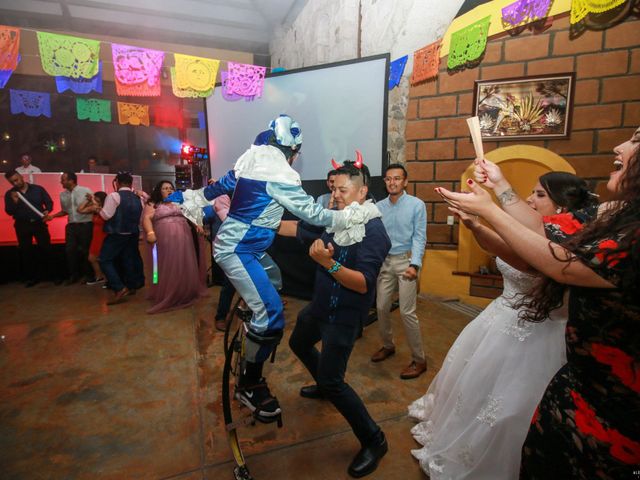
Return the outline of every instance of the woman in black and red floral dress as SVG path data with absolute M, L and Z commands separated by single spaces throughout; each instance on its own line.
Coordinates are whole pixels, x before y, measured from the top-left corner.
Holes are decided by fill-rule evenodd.
M 535 415 L 523 450 L 521 478 L 544 479 L 557 478 L 600 479 L 637 478 L 640 467 L 640 242 L 640 127 L 630 140 L 616 147 L 614 166 L 607 187 L 616 197 L 618 203 L 562 247 L 513 224 L 513 219 L 492 203 L 488 193 L 471 181 L 472 194 L 460 194 L 438 189 L 439 193 L 454 207 L 484 217 L 516 252 L 538 270 L 557 283 L 570 285 L 569 316 L 566 332 L 568 362 L 551 381 Z M 558 296 L 553 295 L 554 285 L 547 285 L 532 294 L 526 320 L 539 321 L 557 304 Z

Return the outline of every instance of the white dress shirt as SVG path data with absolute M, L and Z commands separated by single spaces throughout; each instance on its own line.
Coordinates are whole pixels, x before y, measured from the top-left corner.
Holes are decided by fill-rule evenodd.
M 41 173 L 41 169 L 31 164 L 27 167 L 23 167 L 23 166 L 18 167 L 15 169 L 17 173 L 24 174 Z

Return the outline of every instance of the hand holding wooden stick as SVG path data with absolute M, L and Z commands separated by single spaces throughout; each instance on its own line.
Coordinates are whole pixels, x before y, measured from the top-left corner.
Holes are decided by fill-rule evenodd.
M 478 117 L 474 116 L 467 119 L 467 123 L 469 128 L 476 156 L 476 158 L 484 159 L 484 154 L 482 144 L 482 138 L 480 126 Z

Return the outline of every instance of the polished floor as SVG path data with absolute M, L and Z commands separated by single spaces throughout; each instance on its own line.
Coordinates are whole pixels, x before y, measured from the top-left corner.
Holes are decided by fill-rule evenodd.
M 209 288 L 210 295 L 188 309 L 148 316 L 144 290 L 119 305 L 106 307 L 107 291 L 82 285 L 60 286 L 44 283 L 28 289 L 16 283 L 0 286 L 0 477 L 4 479 L 233 479 L 232 464 L 222 419 L 220 384 L 223 361 L 222 334 L 213 329 L 213 314 L 217 301 L 218 287 Z M 311 379 L 288 348 L 286 338 L 279 349 L 276 363 L 267 367 L 268 378 L 283 407 L 284 428 L 260 424 L 239 430 L 250 471 L 256 480 L 349 478 L 345 470 L 359 447 L 346 422 L 328 402 L 299 398 L 297 390 Z M 406 417 L 407 404 L 425 392 L 452 342 L 471 317 L 431 299 L 419 299 L 419 313 L 429 366 L 428 373 L 414 380 L 399 380 L 399 372 L 411 361 L 397 311 L 393 313 L 398 353 L 384 362 L 375 364 L 368 359 L 379 346 L 377 326 L 372 324 L 357 343 L 349 364 L 347 378 L 386 433 L 391 449 L 371 479 L 425 479 L 409 451 L 416 446 L 409 432 L 412 422 Z M 286 310 L 288 335 L 303 301 L 289 298 Z

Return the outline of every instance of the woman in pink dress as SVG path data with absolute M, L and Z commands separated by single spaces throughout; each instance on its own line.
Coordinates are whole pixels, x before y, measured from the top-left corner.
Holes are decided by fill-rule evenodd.
M 153 190 L 144 212 L 143 221 L 147 242 L 156 248 L 157 268 L 157 277 L 153 275 L 153 281 L 148 297 L 153 305 L 146 313 L 158 313 L 190 306 L 198 297 L 206 295 L 206 258 L 204 244 L 200 237 L 194 235 L 192 228 L 177 206 L 171 203 L 163 203 L 164 199 L 176 189 L 170 181 L 160 181 Z

